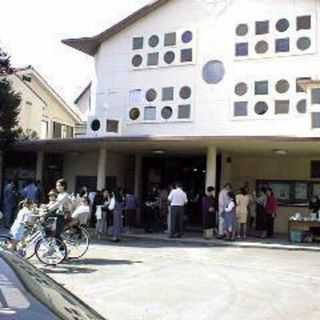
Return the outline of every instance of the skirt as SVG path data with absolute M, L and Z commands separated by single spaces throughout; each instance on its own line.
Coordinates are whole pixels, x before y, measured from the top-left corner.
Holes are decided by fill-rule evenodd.
M 226 212 L 224 215 L 224 230 L 227 232 L 231 232 L 236 231 L 237 222 L 237 218 L 235 212 Z

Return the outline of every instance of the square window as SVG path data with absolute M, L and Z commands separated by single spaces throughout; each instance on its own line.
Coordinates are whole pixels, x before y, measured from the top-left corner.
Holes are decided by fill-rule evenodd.
M 167 88 L 162 88 L 162 101 L 170 101 L 174 100 L 174 88 L 172 87 L 165 87 Z
M 289 100 L 276 100 L 275 103 L 275 114 L 288 114 L 289 112 L 289 107 L 290 103 Z
M 320 113 L 318 112 L 312 112 L 312 128 L 320 128 Z
M 144 120 L 151 121 L 156 120 L 156 107 L 150 106 L 144 108 Z
M 268 93 L 268 81 L 256 81 L 255 84 L 255 94 L 258 95 L 267 95 Z
M 176 33 L 174 32 L 170 33 L 166 33 L 165 35 L 164 42 L 164 46 L 172 46 L 176 45 Z
M 307 16 L 301 16 L 297 17 L 297 30 L 306 30 L 311 29 L 311 16 L 309 15 L 305 15 Z
M 109 132 L 118 133 L 119 127 L 119 121 L 115 120 L 107 120 L 107 127 L 106 125 L 107 132 Z
M 315 88 L 317 89 L 312 89 L 311 94 L 311 102 L 313 105 L 316 104 L 320 104 L 320 88 Z
M 191 105 L 189 104 L 185 105 L 179 105 L 178 108 L 178 119 L 190 119 L 191 113 Z
M 136 37 L 134 38 L 133 39 L 133 47 L 132 45 L 133 50 L 143 49 L 143 39 L 144 41 L 143 37 Z
M 235 102 L 234 105 L 234 115 L 235 117 L 240 116 L 247 116 L 248 114 L 248 102 Z
M 289 52 L 290 50 L 290 39 L 288 38 L 284 38 L 282 39 L 276 39 L 276 52 Z
M 148 53 L 148 57 L 147 64 L 149 66 L 157 66 L 159 62 L 159 54 L 157 53 L 150 53 L 149 55 Z
M 248 43 L 236 43 L 235 54 L 237 56 L 248 56 Z
M 144 99 L 142 98 L 144 97 L 143 92 L 141 89 L 133 89 L 135 90 L 130 90 L 129 95 L 129 105 L 132 106 L 141 106 L 142 103 Z
M 193 53 L 192 49 L 182 49 L 181 52 L 181 62 L 192 62 L 193 60 Z
M 256 29 L 256 35 L 260 35 L 269 33 L 269 21 L 257 21 L 255 25 Z
M 305 92 L 304 89 L 297 83 L 301 80 L 311 80 L 311 77 L 299 77 L 301 78 L 297 78 L 296 81 L 296 92 L 300 93 L 301 92 Z

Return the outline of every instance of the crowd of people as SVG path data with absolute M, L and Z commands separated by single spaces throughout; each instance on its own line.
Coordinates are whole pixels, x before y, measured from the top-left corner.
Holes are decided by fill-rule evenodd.
M 90 192 L 87 186 L 83 186 L 76 195 L 67 193 L 67 183 L 63 178 L 56 182 L 56 187 L 48 193 L 48 204 L 40 206 L 56 218 L 56 231 L 59 236 L 63 230 L 66 222 L 78 221 L 95 229 L 98 238 L 108 235 L 112 235 L 111 240 L 115 242 L 119 242 L 124 228 L 128 231 L 137 225 L 137 209 L 141 211 L 142 222 L 146 233 L 167 231 L 169 238 L 178 238 L 183 236 L 186 223 L 190 211 L 198 213 L 202 212 L 201 219 L 205 238 L 211 238 L 215 235 L 219 238 L 233 241 L 237 238 L 246 239 L 248 227 L 255 221 L 257 229 L 261 231 L 261 237 L 272 237 L 274 233 L 274 220 L 277 214 L 277 201 L 271 188 L 261 188 L 257 194 L 251 193 L 247 184 L 240 188 L 239 192 L 234 193 L 231 184 L 227 182 L 217 197 L 214 186 L 209 186 L 202 197 L 196 193 L 191 194 L 184 191 L 181 183 L 176 183 L 160 190 L 156 187 L 151 187 L 141 203 L 131 191 L 118 188 L 111 190 L 105 189 L 100 191 Z M 12 231 L 18 240 L 21 235 L 22 229 L 17 227 L 28 219 L 26 212 L 40 205 L 43 196 L 39 182 L 29 181 L 19 193 L 14 181 L 9 181 L 4 189 L 3 203 L 4 223 L 5 227 L 10 228 L 16 218 Z M 18 205 L 20 200 L 24 200 L 22 207 L 19 212 Z M 65 218 L 70 216 L 70 221 Z

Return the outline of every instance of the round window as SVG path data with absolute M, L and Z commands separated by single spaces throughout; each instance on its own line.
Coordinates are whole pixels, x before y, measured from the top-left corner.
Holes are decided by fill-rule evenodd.
M 235 94 L 239 96 L 242 96 L 246 94 L 248 90 L 248 87 L 246 83 L 242 82 L 240 83 L 238 83 L 235 87 Z
M 216 84 L 220 82 L 224 78 L 225 72 L 224 64 L 220 61 L 216 60 L 212 60 L 205 64 L 202 71 L 202 75 L 205 82 L 209 84 Z
M 168 107 L 164 107 L 161 112 L 161 114 L 162 118 L 168 120 L 166 119 L 170 119 L 173 113 L 173 112 L 172 108 L 167 106 Z
M 191 96 L 191 88 L 187 86 L 185 86 L 181 88 L 180 93 L 180 97 L 183 99 L 189 99 Z
M 247 35 L 248 31 L 248 25 L 246 24 L 239 24 L 236 28 L 236 35 L 239 36 L 243 36 Z
M 149 42 L 149 46 L 154 48 L 155 47 L 159 44 L 159 37 L 156 35 L 152 35 L 149 39 L 148 44 Z
M 269 46 L 267 42 L 263 40 L 258 42 L 257 43 L 255 47 L 255 50 L 257 54 L 263 54 L 267 52 L 269 48 Z
M 175 58 L 175 53 L 173 51 L 170 51 L 166 52 L 164 56 L 164 60 L 167 64 L 171 64 L 174 60 Z
M 101 125 L 99 120 L 96 119 L 92 121 L 91 124 L 91 130 L 94 131 L 98 131 L 100 129 Z
M 140 116 L 140 110 L 137 108 L 132 108 L 129 113 L 129 116 L 131 120 L 137 120 Z
M 268 105 L 264 102 L 257 102 L 255 106 L 255 110 L 256 114 L 260 115 L 264 115 L 268 110 Z
M 303 51 L 309 49 L 311 45 L 311 42 L 310 38 L 306 37 L 302 37 L 297 40 L 297 45 L 298 49 Z
M 181 38 L 183 43 L 190 43 L 192 41 L 193 37 L 193 35 L 191 31 L 186 31 L 183 33 Z
M 276 90 L 277 92 L 283 94 L 281 93 L 286 93 L 289 89 L 290 85 L 288 81 L 283 79 L 281 80 L 279 80 L 276 84 Z
M 277 31 L 281 32 L 285 32 L 289 27 L 289 25 L 290 25 L 288 20 L 284 18 L 277 21 L 279 22 L 276 23 L 276 27 Z
M 306 113 L 306 106 L 307 104 L 306 99 L 302 99 L 304 100 L 300 100 L 297 104 L 297 109 L 298 113 L 302 113 L 300 114 Z
M 146 93 L 146 99 L 149 103 L 150 102 L 154 101 L 157 97 L 157 92 L 153 89 L 149 89 Z
M 135 67 L 139 67 L 142 63 L 143 59 L 141 55 L 135 55 L 132 59 L 132 65 Z

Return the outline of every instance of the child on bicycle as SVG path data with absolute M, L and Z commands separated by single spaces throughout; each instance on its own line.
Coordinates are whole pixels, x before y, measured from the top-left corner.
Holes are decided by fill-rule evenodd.
M 10 230 L 10 233 L 12 237 L 10 242 L 9 249 L 13 251 L 17 250 L 16 249 L 16 246 L 19 241 L 23 240 L 26 229 L 26 224 L 32 221 L 33 212 L 34 204 L 32 200 L 30 199 L 26 199 L 21 202 L 21 207 L 13 224 Z

